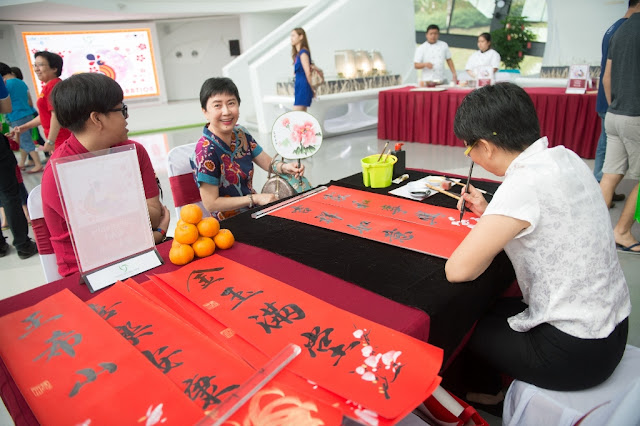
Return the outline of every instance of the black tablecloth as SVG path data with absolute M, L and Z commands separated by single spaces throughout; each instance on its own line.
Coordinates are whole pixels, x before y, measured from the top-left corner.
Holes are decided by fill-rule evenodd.
M 484 274 L 472 282 L 452 284 L 447 281 L 444 270 L 446 260 L 373 241 L 276 217 L 268 216 L 253 220 L 248 213 L 226 219 L 221 225 L 231 230 L 238 241 L 259 247 L 277 253 L 365 288 L 395 301 L 424 310 L 431 318 L 429 342 L 444 349 L 446 361 L 477 320 L 516 278 L 512 266 L 504 251 L 498 255 Z M 336 181 L 331 181 L 327 185 L 336 185 L 384 194 L 400 185 L 379 189 L 364 188 L 361 173 Z M 441 194 L 435 194 L 422 202 L 455 209 L 456 200 Z M 494 192 L 499 183 L 485 181 L 471 181 L 488 192 Z M 434 172 L 407 170 L 411 181 L 431 174 L 443 174 Z

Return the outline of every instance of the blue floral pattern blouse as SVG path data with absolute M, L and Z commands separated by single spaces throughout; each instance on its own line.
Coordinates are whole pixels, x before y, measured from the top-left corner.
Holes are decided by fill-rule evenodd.
M 223 197 L 242 196 L 255 192 L 252 185 L 253 173 L 253 159 L 259 155 L 263 150 L 247 130 L 241 126 L 236 126 L 233 131 L 231 145 L 229 146 L 221 139 L 215 135 L 205 126 L 203 130 L 203 135 L 198 141 L 190 160 L 195 180 L 198 186 L 203 183 L 219 186 L 219 196 Z M 247 209 L 241 209 L 227 212 L 211 212 L 213 216 L 221 220 L 232 216 Z

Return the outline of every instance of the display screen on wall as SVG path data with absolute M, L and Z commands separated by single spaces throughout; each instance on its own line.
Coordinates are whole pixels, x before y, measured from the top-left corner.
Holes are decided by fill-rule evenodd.
M 76 73 L 89 72 L 102 73 L 116 80 L 122 88 L 125 98 L 137 98 L 159 96 L 159 87 L 150 28 L 135 29 L 83 31 L 27 32 L 22 33 L 28 61 L 32 65 L 31 74 L 39 97 L 43 85 L 33 72 L 34 54 L 39 51 L 49 51 L 60 55 L 63 59 L 62 80 Z

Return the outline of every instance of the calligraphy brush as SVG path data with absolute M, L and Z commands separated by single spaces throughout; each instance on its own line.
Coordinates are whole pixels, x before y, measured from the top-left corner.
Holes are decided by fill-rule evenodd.
M 472 160 L 469 171 L 467 182 L 465 186 L 465 193 L 468 193 L 470 182 L 471 177 L 474 164 Z M 460 215 L 460 221 L 461 221 L 465 212 L 465 203 L 463 198 L 462 208 L 461 206 Z
M 389 144 L 389 141 L 387 141 L 377 161 L 377 162 L 381 162 L 379 161 L 381 160 L 384 153 L 386 149 Z

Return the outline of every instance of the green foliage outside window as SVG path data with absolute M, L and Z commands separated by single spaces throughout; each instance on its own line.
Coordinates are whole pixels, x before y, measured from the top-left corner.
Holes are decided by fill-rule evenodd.
M 501 21 L 503 28 L 496 30 L 491 33 L 492 39 L 492 47 L 500 54 L 502 61 L 507 69 L 520 69 L 520 64 L 531 47 L 531 42 L 536 39 L 536 35 L 526 28 L 529 24 L 523 17 L 510 15 Z
M 426 31 L 427 26 L 431 24 L 438 25 L 442 33 L 446 33 L 447 29 L 447 21 L 448 11 L 447 0 L 414 0 L 415 20 L 415 27 L 417 31 Z M 455 3 L 455 7 L 451 17 L 451 26 L 452 30 L 457 28 L 462 29 L 467 29 L 488 26 L 490 20 L 477 10 L 477 8 L 467 1 L 463 0 L 459 0 Z

